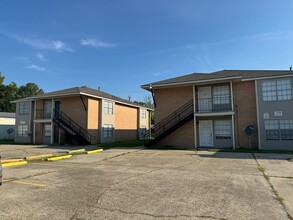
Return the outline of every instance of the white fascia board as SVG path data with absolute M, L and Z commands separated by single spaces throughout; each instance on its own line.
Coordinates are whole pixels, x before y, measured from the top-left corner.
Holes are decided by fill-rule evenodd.
M 293 77 L 293 73 L 289 75 L 270 76 L 258 77 L 255 78 L 243 79 L 240 81 L 252 81 L 256 80 L 267 79 L 280 78 Z
M 16 103 L 21 102 L 32 101 L 41 99 L 45 99 L 47 98 L 51 99 L 55 97 L 59 97 L 72 96 L 79 95 L 79 93 L 67 93 L 69 94 L 56 95 L 58 94 L 54 95 L 46 95 L 39 97 L 29 97 L 26 99 L 22 99 L 11 101 L 11 103 Z
M 234 79 L 240 79 L 243 77 L 239 76 L 237 76 L 233 77 L 218 78 L 214 79 L 200 80 L 184 82 L 174 83 L 169 83 L 165 84 L 155 85 L 152 84 L 152 86 L 153 88 L 164 87 L 181 86 L 192 85 L 199 83 L 210 83 L 222 81 Z M 148 89 L 148 87 L 144 86 L 146 87 L 142 87 Z
M 142 106 L 139 106 L 131 104 L 124 102 L 119 101 L 114 99 L 105 98 L 100 96 L 90 95 L 92 94 L 82 93 L 81 91 L 80 95 L 84 95 L 90 97 L 101 99 L 105 100 L 110 101 L 121 104 L 134 107 L 137 108 L 144 108 L 148 110 L 153 110 Z

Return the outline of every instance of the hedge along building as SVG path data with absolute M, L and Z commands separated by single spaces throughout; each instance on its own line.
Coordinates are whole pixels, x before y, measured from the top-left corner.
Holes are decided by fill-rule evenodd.
M 150 120 L 149 113 L 152 110 L 143 106 L 109 94 L 93 89 L 85 87 L 76 87 L 68 89 L 47 93 L 40 95 L 17 100 L 12 102 L 16 104 L 16 125 L 15 142 L 22 143 L 47 144 L 88 144 L 105 143 L 118 141 L 135 140 L 141 138 L 149 127 Z
M 249 147 L 261 149 L 288 149 L 293 150 L 293 104 L 292 95 L 293 71 L 232 70 L 224 70 L 208 74 L 196 73 L 182 76 L 148 84 L 141 87 L 153 93 L 155 104 L 155 120 L 153 138 L 147 145 L 157 145 L 159 146 L 168 145 L 185 148 L 196 148 L 200 147 L 217 148 L 249 148 Z M 256 131 L 250 137 L 246 134 L 245 129 L 252 124 Z

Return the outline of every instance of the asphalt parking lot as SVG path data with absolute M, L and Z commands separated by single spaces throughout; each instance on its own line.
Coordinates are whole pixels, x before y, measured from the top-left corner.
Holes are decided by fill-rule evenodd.
M 4 182 L 0 189 L 0 219 L 292 219 L 293 213 L 293 162 L 289 162 L 293 155 L 279 154 L 223 153 L 219 153 L 204 151 L 186 151 L 148 150 L 141 148 L 134 148 L 130 149 L 110 149 L 100 153 L 89 155 L 76 155 L 71 158 L 53 162 L 32 162 L 24 166 L 8 167 L 3 170 Z M 0 145 L 0 153 L 5 158 L 12 158 L 14 154 L 21 158 L 22 151 L 28 155 L 46 151 L 62 153 L 65 147 L 58 148 L 44 147 L 38 149 L 28 146 L 18 146 L 14 149 Z

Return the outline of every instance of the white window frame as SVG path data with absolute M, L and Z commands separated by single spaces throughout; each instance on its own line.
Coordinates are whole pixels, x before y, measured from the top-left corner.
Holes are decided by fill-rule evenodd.
M 265 136 L 266 140 L 293 140 L 293 119 L 268 119 L 264 121 L 265 132 Z
M 104 124 L 103 127 L 103 137 L 106 138 L 112 138 L 113 136 L 113 129 L 114 131 L 113 126 L 112 124 Z
M 222 85 L 220 86 L 214 86 L 212 90 L 213 98 L 213 104 L 216 105 L 230 104 L 230 86 L 228 85 Z
M 28 125 L 18 125 L 17 132 L 17 136 L 22 137 L 26 137 L 28 134 Z
M 142 119 L 145 119 L 146 117 L 146 109 L 141 109 L 140 115 Z
M 113 115 L 113 106 L 114 106 L 113 102 L 108 101 L 104 101 L 104 113 L 107 114 Z
M 227 119 L 228 120 L 214 120 L 214 135 L 216 139 L 232 139 L 232 121 Z
M 44 124 L 44 136 L 47 137 L 51 137 L 52 133 L 52 128 L 51 124 Z
M 52 101 L 50 100 L 44 100 L 44 116 L 46 117 L 50 116 L 48 117 L 51 117 L 52 107 Z
M 262 84 L 262 93 L 263 101 L 275 101 L 292 100 L 292 83 L 290 79 L 280 79 L 282 80 L 277 80 L 263 81 Z
M 18 114 L 21 115 L 28 115 L 29 113 L 30 102 L 20 102 L 19 105 L 19 110 Z

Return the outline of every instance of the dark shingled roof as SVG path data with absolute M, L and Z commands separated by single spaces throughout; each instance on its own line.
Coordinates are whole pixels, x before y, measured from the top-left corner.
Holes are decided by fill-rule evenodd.
M 78 95 L 82 95 L 98 97 L 108 99 L 122 103 L 134 106 L 141 107 L 145 107 L 137 103 L 132 102 L 127 100 L 101 91 L 86 87 L 87 86 L 83 86 L 81 87 L 77 87 L 61 90 L 56 91 L 42 94 L 43 95 L 39 95 L 21 99 L 14 101 L 15 102 L 38 99 L 54 97 L 74 96 Z
M 222 78 L 234 77 L 238 77 L 242 79 L 250 79 L 262 77 L 279 76 L 284 75 L 288 75 L 292 74 L 293 77 L 293 71 L 272 70 L 221 70 L 223 71 L 219 71 L 210 73 L 195 73 L 181 76 L 151 83 L 153 87 L 159 86 L 176 84 L 192 82 L 198 82 L 206 80 L 214 80 L 212 79 L 218 80 Z M 146 84 L 141 86 L 143 87 L 141 88 L 147 89 L 148 88 L 150 84 Z

